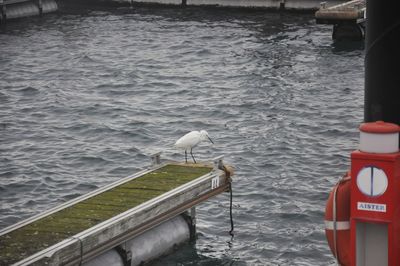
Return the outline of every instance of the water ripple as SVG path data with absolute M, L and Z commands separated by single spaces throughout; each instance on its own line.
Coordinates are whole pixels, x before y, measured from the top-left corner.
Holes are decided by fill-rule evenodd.
M 323 227 L 323 210 L 328 193 L 336 180 L 349 168 L 349 152 L 357 147 L 357 128 L 362 119 L 363 91 L 363 46 L 331 44 L 331 29 L 315 25 L 313 15 L 255 11 L 190 8 L 105 8 L 100 10 L 86 10 L 72 9 L 63 13 L 13 22 L 0 29 L 0 126 L 0 227 L 4 227 L 135 172 L 149 163 L 148 155 L 161 149 L 168 159 L 183 160 L 183 154 L 172 147 L 176 139 L 190 130 L 207 129 L 216 144 L 212 147 L 200 146 L 195 151 L 199 160 L 205 160 L 224 153 L 226 162 L 235 166 L 234 198 L 235 238 L 229 236 L 228 195 L 221 195 L 198 207 L 198 239 L 195 245 L 189 245 L 154 265 L 326 265 L 334 263 L 325 241 Z

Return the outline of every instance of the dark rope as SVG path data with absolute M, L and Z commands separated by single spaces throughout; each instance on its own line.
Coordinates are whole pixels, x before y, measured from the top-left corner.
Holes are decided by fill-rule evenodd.
M 234 234 L 234 230 L 233 215 L 232 211 L 233 207 L 232 209 L 233 203 L 233 195 L 232 184 L 230 180 L 229 182 L 230 198 L 230 215 L 231 231 L 230 229 L 229 233 L 233 238 Z
M 229 233 L 233 238 L 234 234 L 234 230 L 233 215 L 233 195 L 232 182 L 231 175 L 230 171 L 226 168 L 226 166 L 222 164 L 222 169 L 225 173 L 227 179 L 229 183 L 230 199 L 230 219 L 231 229 L 229 232 Z

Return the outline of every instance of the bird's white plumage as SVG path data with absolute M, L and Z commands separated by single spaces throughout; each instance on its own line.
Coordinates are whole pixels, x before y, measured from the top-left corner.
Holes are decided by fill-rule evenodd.
M 178 148 L 185 149 L 190 149 L 196 146 L 202 141 L 209 139 L 209 135 L 208 135 L 207 131 L 203 130 L 199 131 L 192 131 L 186 134 L 180 138 L 176 141 L 175 146 Z
M 185 149 L 189 149 L 195 147 L 201 140 L 199 131 L 191 131 L 180 138 L 176 141 L 175 146 L 178 148 Z
M 195 161 L 194 157 L 191 150 L 201 142 L 205 140 L 208 140 L 213 143 L 208 134 L 206 130 L 202 130 L 200 131 L 192 131 L 186 134 L 177 140 L 175 144 L 175 147 L 185 150 L 185 158 L 187 162 L 186 153 L 189 149 L 191 154 L 194 161 Z

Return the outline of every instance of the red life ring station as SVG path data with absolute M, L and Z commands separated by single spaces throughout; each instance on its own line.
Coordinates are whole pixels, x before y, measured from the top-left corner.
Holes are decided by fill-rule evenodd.
M 345 266 L 400 266 L 400 164 L 399 137 L 400 127 L 395 124 L 378 121 L 377 122 L 365 123 L 360 126 L 360 144 L 359 149 L 351 153 L 351 172 L 340 180 L 331 193 L 327 203 L 325 216 L 326 234 L 330 248 L 339 264 Z
M 351 209 L 350 213 L 351 251 L 351 265 L 363 266 L 372 265 L 400 265 L 400 168 L 399 135 L 400 127 L 395 124 L 378 121 L 377 122 L 365 123 L 360 126 L 360 146 L 358 151 L 354 151 L 351 155 Z

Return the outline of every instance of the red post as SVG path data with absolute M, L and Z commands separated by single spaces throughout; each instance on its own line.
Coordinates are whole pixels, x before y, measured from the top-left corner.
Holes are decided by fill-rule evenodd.
M 397 124 L 380 122 L 365 123 L 360 126 L 360 149 L 351 153 L 351 174 L 352 178 L 351 189 L 350 232 L 351 250 L 351 266 L 387 265 L 391 266 L 400 265 L 400 166 L 399 135 L 400 128 Z

